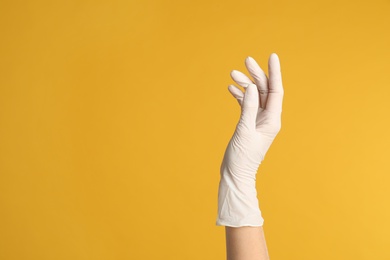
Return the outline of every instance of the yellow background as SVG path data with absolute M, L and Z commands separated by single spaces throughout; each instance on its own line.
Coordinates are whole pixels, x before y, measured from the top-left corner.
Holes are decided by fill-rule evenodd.
M 229 74 L 233 68 L 246 73 L 244 62 L 246 56 L 253 56 L 267 73 L 267 59 L 275 51 L 280 57 L 285 93 L 281 131 L 260 167 L 257 184 L 260 205 L 265 221 L 264 228 L 271 258 L 304 260 L 339 259 L 390 259 L 389 241 L 390 227 L 390 166 L 389 162 L 390 62 L 390 0 L 360 1 L 339 0 L 323 1 L 205 1 L 2 1 L 0 9 L 0 259 L 225 259 L 224 228 L 215 226 L 220 162 L 239 116 L 239 106 L 226 88 L 232 81 Z

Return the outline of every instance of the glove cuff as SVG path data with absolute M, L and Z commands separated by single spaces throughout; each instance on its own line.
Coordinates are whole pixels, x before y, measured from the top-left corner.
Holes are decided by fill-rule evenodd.
M 262 217 L 257 196 L 255 181 L 248 182 L 248 180 L 244 183 L 236 179 L 231 178 L 231 176 L 222 174 L 219 185 L 218 196 L 218 211 L 216 223 L 217 226 L 229 226 L 233 227 L 250 226 L 263 226 L 264 220 Z

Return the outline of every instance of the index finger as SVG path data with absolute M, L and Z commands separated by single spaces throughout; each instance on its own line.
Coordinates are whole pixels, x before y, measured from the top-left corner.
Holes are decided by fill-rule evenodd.
M 268 110 L 272 112 L 282 112 L 282 105 L 284 93 L 281 74 L 280 63 L 278 56 L 276 53 L 272 53 L 269 58 L 268 66 L 269 74 L 269 80 L 268 85 L 269 91 L 266 106 L 266 110 Z

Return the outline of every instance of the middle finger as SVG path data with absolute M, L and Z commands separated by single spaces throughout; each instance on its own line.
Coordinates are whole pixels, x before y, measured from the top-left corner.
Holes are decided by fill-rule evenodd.
M 266 75 L 255 60 L 252 57 L 248 56 L 245 61 L 245 64 L 250 74 L 254 79 L 255 83 L 257 86 L 259 91 L 261 106 L 263 108 L 265 108 L 268 95 L 268 79 Z

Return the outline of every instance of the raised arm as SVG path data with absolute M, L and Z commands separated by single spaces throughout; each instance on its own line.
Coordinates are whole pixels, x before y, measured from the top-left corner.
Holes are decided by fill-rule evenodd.
M 233 85 L 229 85 L 228 89 L 237 100 L 241 108 L 241 114 L 234 133 L 227 146 L 220 169 L 220 179 L 218 191 L 218 212 L 216 225 L 225 227 L 227 260 L 264 260 L 269 258 L 262 226 L 264 222 L 261 213 L 257 197 L 256 182 L 257 171 L 269 148 L 281 128 L 281 120 L 282 104 L 284 93 L 282 82 L 279 57 L 274 53 L 269 56 L 268 66 L 269 78 L 253 58 L 249 57 L 244 61 L 253 81 L 243 73 L 235 70 L 232 71 L 231 76 L 236 83 L 245 89 L 245 93 Z

